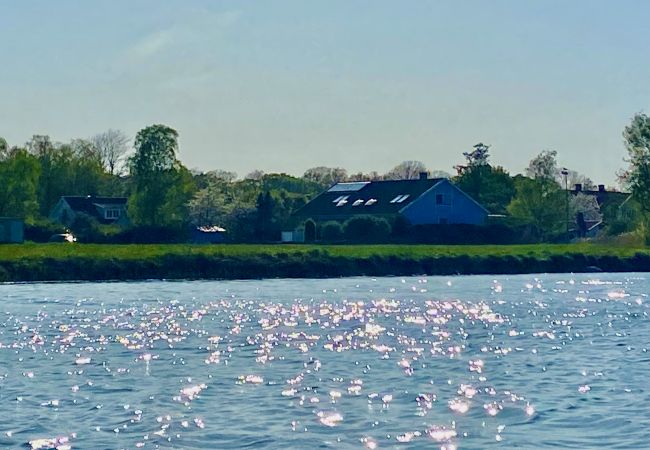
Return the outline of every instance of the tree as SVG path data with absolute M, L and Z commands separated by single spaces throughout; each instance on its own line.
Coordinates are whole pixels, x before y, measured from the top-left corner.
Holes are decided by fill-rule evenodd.
M 650 118 L 645 114 L 639 113 L 634 116 L 630 124 L 624 128 L 623 136 L 628 154 L 627 161 L 629 165 L 628 169 L 623 178 L 624 183 L 629 187 L 635 200 L 646 215 L 650 213 Z
M 4 159 L 7 155 L 9 148 L 7 141 L 4 138 L 0 137 L 0 160 Z
M 466 160 L 466 165 L 457 166 L 458 175 L 454 179 L 455 184 L 462 190 L 492 213 L 499 214 L 504 214 L 508 205 L 516 193 L 514 183 L 508 172 L 502 167 L 498 166 L 494 167 L 489 164 L 489 146 L 482 143 L 474 145 L 474 151 L 462 153 Z
M 258 240 L 273 240 L 275 228 L 274 225 L 274 209 L 276 203 L 268 190 L 265 194 L 260 193 L 257 199 L 256 206 L 256 218 L 255 234 Z
M 467 169 L 468 168 L 474 168 L 482 166 L 485 166 L 489 164 L 489 150 L 490 146 L 479 142 L 473 146 L 474 150 L 467 152 L 463 152 L 463 155 L 466 159 L 467 166 L 458 166 L 458 167 Z
M 249 180 L 253 180 L 257 181 L 261 180 L 264 176 L 265 175 L 264 171 L 256 169 L 247 174 L 244 178 Z
M 555 180 L 559 185 L 564 187 L 566 182 L 566 187 L 570 189 L 579 183 L 584 190 L 592 189 L 596 186 L 590 178 L 574 170 L 564 168 L 560 169 L 557 162 L 557 152 L 553 150 L 544 150 L 531 160 L 526 170 L 526 175 L 530 178 L 536 179 Z
M 40 171 L 40 166 L 37 158 L 29 153 L 24 149 L 15 148 L 10 151 L 6 157 L 0 160 L 0 202 L 0 216 L 16 217 L 23 218 L 29 221 L 37 215 L 38 211 L 37 190 Z
M 102 164 L 108 171 L 111 176 L 119 172 L 119 164 L 128 150 L 128 145 L 129 139 L 124 133 L 118 130 L 110 129 L 105 132 L 97 134 L 91 138 L 92 145 L 94 146 Z
M 303 179 L 316 183 L 322 188 L 328 187 L 339 182 L 343 182 L 347 180 L 347 171 L 342 168 L 334 168 L 319 166 L 320 167 L 309 168 L 303 175 Z
M 385 179 L 392 180 L 405 180 L 418 179 L 421 173 L 427 173 L 428 175 L 428 170 L 422 161 L 408 160 L 402 162 L 389 171 L 384 177 Z
M 560 174 L 557 164 L 557 151 L 553 150 L 544 150 L 530 161 L 528 166 L 526 169 L 526 175 L 530 178 L 540 180 L 557 180 Z
M 565 194 L 555 180 L 549 180 L 544 178 L 534 179 L 521 176 L 515 177 L 516 195 L 507 208 L 512 217 L 533 227 L 533 234 L 540 239 L 544 239 L 555 233 L 562 232 L 565 225 L 566 203 Z
M 187 219 L 187 204 L 192 195 L 193 183 L 191 173 L 176 159 L 178 133 L 173 129 L 164 125 L 152 125 L 139 131 L 135 140 L 135 154 L 129 159 L 129 167 L 134 185 L 134 191 L 129 200 L 129 214 L 135 225 L 156 226 L 179 226 Z

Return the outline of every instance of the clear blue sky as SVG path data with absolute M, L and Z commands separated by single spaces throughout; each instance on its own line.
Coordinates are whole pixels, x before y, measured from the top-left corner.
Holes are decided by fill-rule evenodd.
M 0 0 L 0 134 L 12 144 L 22 144 L 33 134 L 48 134 L 59 142 L 117 127 L 132 137 L 141 127 L 160 122 L 178 129 L 181 137 L 180 159 L 191 168 L 232 170 L 242 175 L 254 169 L 300 174 L 307 168 L 319 165 L 346 167 L 349 171 L 385 171 L 405 159 L 419 159 L 432 169 L 448 170 L 462 160 L 461 153 L 479 141 L 492 144 L 492 161 L 517 173 L 542 149 L 558 150 L 560 163 L 588 175 L 596 182 L 614 183 L 616 170 L 624 166 L 621 132 L 634 113 L 650 109 L 650 1 L 557 0 L 463 1 L 204 1 L 86 0 L 28 1 Z

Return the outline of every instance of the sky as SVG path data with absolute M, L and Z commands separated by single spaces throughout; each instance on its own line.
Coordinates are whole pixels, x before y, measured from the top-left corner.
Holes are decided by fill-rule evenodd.
M 0 0 L 0 134 L 12 145 L 24 144 L 33 134 L 47 134 L 59 142 L 88 137 L 114 127 L 132 137 L 145 126 L 161 122 L 179 131 L 179 159 L 191 169 L 233 171 L 242 176 L 256 169 L 298 175 L 313 166 L 345 167 L 349 172 L 385 172 L 403 160 L 421 160 L 431 169 L 453 172 L 453 166 L 463 161 L 462 153 L 480 141 L 490 145 L 491 162 L 519 174 L 541 150 L 557 150 L 559 164 L 590 176 L 595 183 L 614 184 L 617 170 L 625 167 L 622 130 L 634 114 L 650 110 L 650 26 L 650 1 L 553 0 L 317 1 L 85 0 Z

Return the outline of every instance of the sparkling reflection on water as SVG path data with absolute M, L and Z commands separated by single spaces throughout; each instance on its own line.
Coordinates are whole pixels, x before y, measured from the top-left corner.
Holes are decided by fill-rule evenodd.
M 4 314 L 0 320 L 0 447 L 57 449 L 180 448 L 438 448 L 443 449 L 528 448 L 647 448 L 650 438 L 648 373 L 650 337 L 647 297 L 650 285 L 644 274 L 568 275 L 547 275 L 305 280 L 0 285 Z

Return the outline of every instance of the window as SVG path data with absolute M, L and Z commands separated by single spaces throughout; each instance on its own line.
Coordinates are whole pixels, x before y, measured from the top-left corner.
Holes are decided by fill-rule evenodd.
M 105 212 L 105 218 L 108 219 L 116 219 L 120 217 L 120 210 L 118 209 L 106 209 Z
M 408 194 L 400 194 L 391 200 L 390 203 L 401 203 L 411 196 Z
M 449 195 L 445 194 L 436 194 L 436 204 L 439 205 L 450 205 L 451 203 L 450 199 L 451 200 Z
M 365 206 L 370 206 L 376 203 L 377 203 L 377 199 L 372 198 L 368 200 L 367 200 L 365 204 Z

